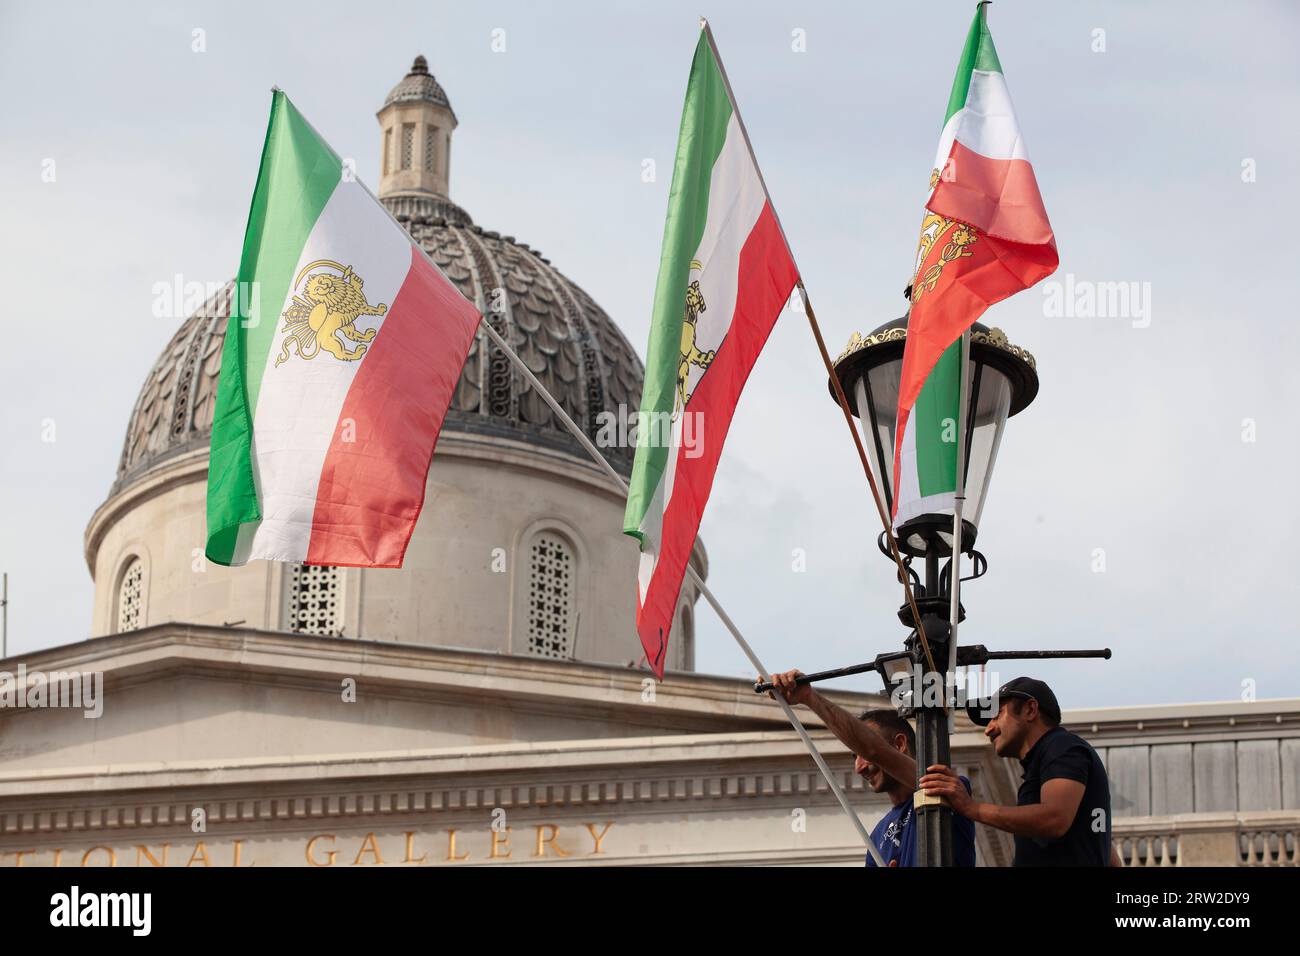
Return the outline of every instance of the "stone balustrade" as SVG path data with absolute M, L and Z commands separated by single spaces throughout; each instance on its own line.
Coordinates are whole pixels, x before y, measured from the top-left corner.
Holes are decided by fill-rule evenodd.
M 1116 847 L 1125 866 L 1300 866 L 1300 810 L 1184 814 L 1116 819 L 1113 829 Z

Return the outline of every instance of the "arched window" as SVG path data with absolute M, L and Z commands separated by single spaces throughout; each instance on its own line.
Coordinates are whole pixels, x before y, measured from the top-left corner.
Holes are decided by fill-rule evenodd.
M 138 629 L 141 625 L 143 612 L 144 564 L 138 556 L 133 556 L 128 561 L 121 574 L 117 597 L 117 633 Z
M 341 636 L 343 624 L 342 607 L 342 573 L 338 567 L 300 564 L 287 568 L 283 619 L 285 630 L 299 633 L 326 636 Z
M 567 540 L 553 532 L 545 531 L 533 536 L 528 555 L 529 567 L 527 603 L 528 615 L 527 649 L 529 653 L 549 658 L 568 659 L 573 657 L 575 630 L 575 596 L 576 558 L 574 550 Z

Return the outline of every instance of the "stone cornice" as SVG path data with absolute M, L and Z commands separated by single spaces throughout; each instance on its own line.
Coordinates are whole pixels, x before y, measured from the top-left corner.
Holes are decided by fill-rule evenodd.
M 127 764 L 0 772 L 0 790 L 10 796 L 29 788 L 39 793 L 127 792 L 147 787 L 229 786 L 312 783 L 324 780 L 362 785 L 368 779 L 466 775 L 536 776 L 543 769 L 549 778 L 604 772 L 653 770 L 656 775 L 665 768 L 687 764 L 718 765 L 807 758 L 807 751 L 791 731 L 693 734 L 476 745 L 387 752 L 183 761 L 149 761 Z M 861 780 L 852 770 L 852 759 L 829 732 L 815 729 L 810 735 L 831 762 L 851 778 L 842 781 L 847 788 L 863 788 Z M 961 758 L 978 763 L 988 756 L 988 771 L 999 768 L 991 749 L 975 735 L 955 735 L 951 747 Z M 798 773 L 819 784 L 815 789 L 827 790 L 811 762 Z
M 1067 728 L 1085 737 L 1095 746 L 1149 745 L 1192 741 L 1231 740 L 1300 736 L 1300 698 L 1215 702 L 1104 708 L 1064 711 L 1062 721 Z
M 559 450 L 494 435 L 488 436 L 446 429 L 439 439 L 437 456 L 489 462 L 523 472 L 563 478 L 583 484 L 615 501 L 625 500 L 623 494 L 597 466 Z M 148 472 L 110 495 L 91 517 L 85 533 L 84 547 L 87 564 L 93 576 L 96 553 L 105 533 L 122 514 L 153 498 L 184 484 L 206 482 L 209 449 L 205 444 L 166 459 Z
M 640 700 L 647 672 L 613 665 L 562 661 L 418 645 L 320 637 L 250 629 L 164 624 L 124 634 L 110 635 L 8 658 L 1 666 L 11 671 L 21 662 L 30 670 L 103 671 L 110 687 L 179 671 L 221 677 L 236 669 L 244 679 L 315 682 L 335 688 L 340 673 L 372 684 L 382 693 L 443 694 L 451 697 L 507 695 L 516 703 L 552 703 L 570 713 L 588 706 L 634 713 L 653 710 L 651 721 L 670 727 L 674 713 L 688 720 L 718 718 L 737 730 L 785 726 L 784 716 L 743 679 L 671 671 L 649 708 Z M 1290 699 L 1129 707 L 1066 711 L 1063 723 L 1099 746 L 1149 745 L 1157 743 L 1300 736 L 1300 699 Z M 883 696 L 832 691 L 828 696 L 850 710 L 880 705 Z M 964 716 L 958 719 L 958 731 L 979 732 Z M 804 712 L 806 724 L 820 725 L 814 714 Z
M 112 493 L 95 511 L 88 522 L 83 541 L 83 554 L 92 578 L 95 574 L 97 553 L 104 536 L 121 515 L 147 501 L 183 485 L 206 480 L 208 449 L 204 446 L 167 459 L 155 467 L 145 476 Z
M 1300 810 L 1239 811 L 1201 812 L 1156 816 L 1134 817 L 1115 817 L 1112 831 L 1118 836 L 1164 835 L 1229 830 L 1300 830 Z
M 655 686 L 653 703 L 643 699 L 649 672 L 612 665 L 564 661 L 417 645 L 322 637 L 249 629 L 177 624 L 163 624 L 123 634 L 111 635 L 9 658 L 2 667 L 12 672 L 21 663 L 30 671 L 104 672 L 106 691 L 181 672 L 206 676 L 317 685 L 336 694 L 340 676 L 353 677 L 372 694 L 418 695 L 426 699 L 463 700 L 480 705 L 501 699 L 517 709 L 556 709 L 568 714 L 611 717 L 666 729 L 751 730 L 786 726 L 781 711 L 742 679 L 670 671 L 665 682 Z M 875 695 L 835 692 L 829 696 L 850 710 L 879 705 L 884 699 Z M 815 726 L 820 722 L 809 712 L 806 722 Z M 0 720 L 17 711 L 0 711 Z
M 585 814 L 593 812 L 676 813 L 691 807 L 725 811 L 775 800 L 782 806 L 835 806 L 835 799 L 799 740 L 789 731 L 512 744 L 308 758 L 155 763 L 28 772 L 0 772 L 0 838 L 98 830 L 173 829 L 187 825 L 192 807 L 204 806 L 209 825 L 238 824 L 242 829 L 313 827 L 328 819 L 342 818 L 357 826 L 397 825 L 404 819 L 432 814 L 450 821 L 479 817 L 495 808 Z M 954 739 L 954 764 L 970 776 L 981 799 L 1005 800 L 992 750 L 967 734 Z M 813 734 L 841 785 L 863 811 L 886 809 L 884 798 L 870 793 L 852 766 L 852 758 L 826 732 Z
M 622 503 L 626 496 L 597 465 L 559 449 L 493 434 L 487 435 L 448 428 L 440 435 L 436 454 L 440 457 L 482 462 L 514 470 L 526 476 L 543 476 L 567 480 L 584 486 L 615 503 Z M 144 475 L 112 493 L 96 510 L 88 523 L 84 538 L 84 556 L 93 578 L 98 549 L 106 533 L 123 514 L 179 486 L 206 481 L 208 461 L 207 443 L 186 452 L 169 457 Z M 707 552 L 702 541 L 698 539 L 691 560 L 706 579 L 708 568 Z

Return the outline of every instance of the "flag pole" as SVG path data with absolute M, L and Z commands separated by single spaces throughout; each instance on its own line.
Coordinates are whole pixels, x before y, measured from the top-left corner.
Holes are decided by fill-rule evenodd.
M 516 353 L 490 323 L 483 321 L 479 325 L 516 367 L 593 459 L 618 486 L 625 496 L 629 492 L 627 483 Z M 886 865 L 858 815 L 851 807 L 841 787 L 794 710 L 780 692 L 772 694 L 800 736 L 841 807 L 852 822 L 878 867 Z M 692 582 L 712 607 L 752 665 L 761 676 L 769 673 L 730 617 L 693 567 L 688 561 L 686 571 Z
M 930 672 L 936 670 L 935 661 L 922 622 L 891 524 L 880 494 L 878 486 L 872 473 L 858 429 L 854 426 L 850 406 L 838 376 L 835 371 L 801 277 L 797 283 L 808 319 L 822 359 L 856 448 L 873 496 L 898 571 L 898 575 L 903 584 L 906 602 L 911 612 Z
M 965 497 L 967 426 L 969 398 L 968 375 L 971 333 L 968 327 L 962 334 L 959 380 L 959 396 L 957 426 L 957 448 L 954 505 L 953 536 L 949 618 L 950 630 L 948 659 L 945 670 L 945 707 L 951 677 L 954 693 L 960 609 L 960 563 L 962 551 L 963 513 Z M 955 692 L 949 718 L 951 732 L 953 718 L 955 714 Z
M 796 284 L 825 367 L 855 445 L 877 509 L 904 590 L 906 602 L 911 612 L 922 648 L 930 671 L 936 671 L 934 659 L 895 536 L 857 428 L 853 423 L 853 417 L 848 401 L 830 358 L 791 246 L 769 192 L 710 27 L 706 19 L 701 17 L 701 28 L 705 33 L 740 131 L 782 239 L 799 276 Z

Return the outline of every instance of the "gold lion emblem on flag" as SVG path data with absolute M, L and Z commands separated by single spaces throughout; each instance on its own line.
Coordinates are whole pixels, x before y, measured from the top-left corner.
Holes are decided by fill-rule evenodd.
M 978 241 L 979 235 L 973 227 L 959 221 L 945 218 L 927 211 L 923 221 L 916 257 L 916 269 L 911 289 L 911 300 L 913 305 L 929 292 L 933 292 L 940 279 L 945 265 L 960 258 L 969 257 L 973 254 L 969 247 Z M 932 260 L 931 252 L 939 248 L 938 256 Z M 949 240 L 940 246 L 945 237 Z
M 290 359 L 291 351 L 306 360 L 313 359 L 323 349 L 342 361 L 356 361 L 362 357 L 378 330 L 359 331 L 354 324 L 360 316 L 383 316 L 388 308 L 385 304 L 369 305 L 362 291 L 364 281 L 351 268 L 331 260 L 318 260 L 303 267 L 294 283 L 293 289 L 302 288 L 282 316 L 284 324 L 280 331 L 286 334 L 275 367 Z M 354 348 L 348 349 L 339 336 L 357 344 Z M 338 275 L 325 271 L 312 270 L 334 269 Z
M 677 393 L 673 418 L 674 420 L 690 399 L 691 391 L 688 387 L 690 373 L 692 366 L 706 370 L 715 358 L 715 350 L 702 351 L 696 344 L 696 336 L 698 316 L 707 309 L 697 278 L 689 282 L 686 290 L 684 318 L 681 337 L 681 350 L 677 378 Z M 690 272 L 699 272 L 702 264 L 693 260 L 690 265 Z

